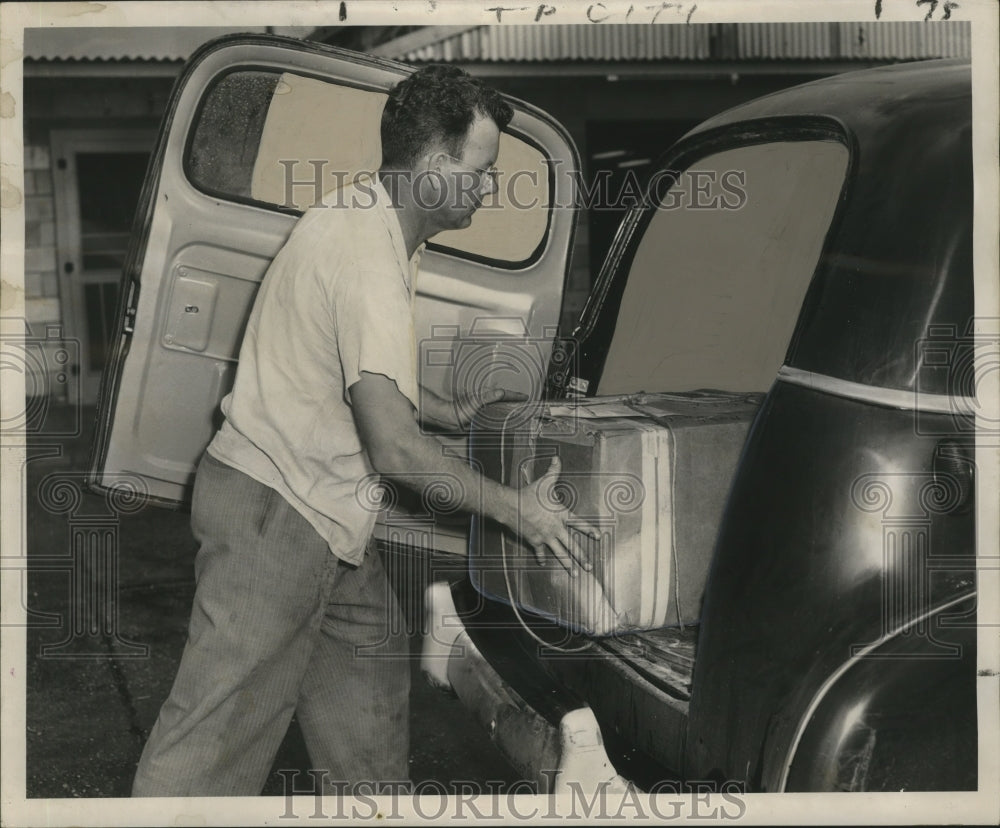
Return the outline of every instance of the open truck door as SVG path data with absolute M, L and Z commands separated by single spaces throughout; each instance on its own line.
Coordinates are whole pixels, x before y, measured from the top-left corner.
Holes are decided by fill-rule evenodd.
M 380 116 L 387 91 L 410 70 L 403 65 L 343 50 L 277 37 L 240 35 L 212 41 L 192 56 L 175 86 L 146 177 L 125 268 L 112 357 L 102 383 L 90 484 L 109 490 L 124 478 L 141 481 L 142 496 L 160 505 L 179 506 L 189 499 L 197 462 L 221 422 L 220 401 L 232 387 L 244 328 L 261 279 L 303 210 L 321 203 L 336 209 L 338 189 L 381 163 Z M 576 151 L 566 132 L 546 114 L 514 100 L 515 116 L 500 141 L 498 198 L 482 206 L 470 228 L 439 234 L 423 254 L 414 311 L 420 386 L 448 397 L 489 382 L 540 395 L 559 312 L 575 222 Z M 465 552 L 465 521 L 435 531 L 432 544 L 449 552 Z M 462 451 L 462 437 L 442 439 L 445 450 Z

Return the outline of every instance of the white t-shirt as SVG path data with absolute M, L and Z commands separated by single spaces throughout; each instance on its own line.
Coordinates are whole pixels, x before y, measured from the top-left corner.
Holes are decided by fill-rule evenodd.
M 234 387 L 221 403 L 226 420 L 208 448 L 210 454 L 280 493 L 319 533 L 338 557 L 355 565 L 362 560 L 378 512 L 370 497 L 373 469 L 361 442 L 352 414 L 348 390 L 365 371 L 389 377 L 416 408 L 418 401 L 412 307 L 418 253 L 409 261 L 401 229 L 385 188 L 373 179 L 342 191 L 335 206 L 312 208 L 302 216 L 265 275 L 247 325 Z

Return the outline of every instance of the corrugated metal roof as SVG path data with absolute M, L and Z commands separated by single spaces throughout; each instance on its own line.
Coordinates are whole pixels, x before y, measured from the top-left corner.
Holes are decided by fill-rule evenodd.
M 971 47 L 971 30 L 968 24 L 891 22 L 837 22 L 812 24 L 749 24 L 738 27 L 735 51 L 720 56 L 739 59 L 912 59 L 956 57 L 969 57 Z
M 725 57 L 758 59 L 797 58 L 829 59 L 840 56 L 834 47 L 831 26 L 823 24 L 811 24 L 796 26 L 776 24 L 750 24 L 737 28 L 736 48 L 734 53 Z
M 266 27 L 77 27 L 73 28 L 29 28 L 24 31 L 24 59 L 43 61 L 183 61 L 202 44 L 216 37 L 240 32 L 261 33 L 268 31 Z M 313 27 L 270 29 L 277 33 L 304 36 L 314 31 Z
M 402 37 L 397 50 L 391 41 L 378 47 L 380 54 L 411 62 L 533 62 L 587 60 L 612 61 L 698 60 L 715 59 L 735 60 L 828 59 L 914 59 L 938 57 L 969 57 L 971 50 L 971 28 L 967 23 L 875 22 L 867 23 L 799 23 L 656 25 L 514 25 L 467 27 L 450 34 L 442 27 L 441 39 L 409 49 L 411 42 Z
M 845 57 L 866 58 L 900 58 L 971 57 L 971 26 L 967 23 L 919 23 L 913 24 L 897 23 L 881 24 L 868 22 L 864 23 L 838 23 L 841 48 Z
M 392 52 L 392 43 L 383 44 L 380 51 L 389 56 L 412 62 L 496 62 L 594 60 L 617 60 L 696 59 L 709 57 L 710 31 L 708 26 L 592 25 L 558 25 L 518 25 L 484 26 L 464 31 L 418 49 L 397 53 Z

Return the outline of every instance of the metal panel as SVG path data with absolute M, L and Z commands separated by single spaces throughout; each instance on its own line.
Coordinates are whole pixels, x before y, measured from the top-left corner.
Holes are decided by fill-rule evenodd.
M 769 23 L 736 26 L 736 53 L 727 56 L 739 59 L 898 59 L 903 60 L 946 57 L 969 57 L 971 48 L 971 27 L 965 23 L 861 22 L 789 24 Z
M 781 23 L 680 25 L 519 25 L 485 26 L 463 30 L 417 48 L 395 53 L 388 43 L 379 51 L 410 62 L 500 62 L 696 60 L 715 59 L 747 60 L 914 59 L 941 57 L 969 57 L 971 48 L 969 24 L 962 23 L 878 22 Z
M 969 57 L 971 53 L 971 27 L 965 23 L 934 23 L 908 24 L 895 22 L 882 24 L 868 22 L 864 23 L 839 23 L 842 56 L 850 58 L 915 59 L 941 57 Z
M 546 25 L 485 26 L 461 32 L 434 43 L 393 56 L 412 62 L 502 62 L 588 60 L 611 60 L 703 59 L 709 57 L 710 30 L 708 26 L 657 26 L 625 24 L 608 26 Z
M 835 56 L 831 41 L 831 30 L 829 25 L 824 23 L 793 25 L 770 23 L 742 25 L 737 30 L 737 58 L 749 59 L 804 58 L 822 59 Z

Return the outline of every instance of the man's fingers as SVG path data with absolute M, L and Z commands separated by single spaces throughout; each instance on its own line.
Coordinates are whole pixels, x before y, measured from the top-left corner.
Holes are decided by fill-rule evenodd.
M 591 558 L 591 545 L 594 539 L 600 536 L 592 533 L 597 531 L 590 527 L 582 528 L 574 524 L 568 527 L 570 530 L 570 545 L 571 551 L 574 545 L 577 551 L 572 553 L 576 559 L 584 569 L 588 571 L 592 570 L 593 566 Z
M 545 566 L 545 550 L 548 549 L 561 565 L 570 572 L 571 577 L 577 577 L 577 566 L 588 572 L 594 568 L 590 558 L 589 551 L 582 537 L 574 535 L 572 531 L 573 527 L 567 526 L 563 527 L 567 530 L 566 536 L 554 536 L 544 542 L 534 545 L 534 551 L 540 566 Z
M 557 538 L 553 538 L 546 544 L 553 555 L 562 566 L 569 572 L 570 576 L 575 578 L 579 575 L 573 565 L 573 558 L 566 547 L 561 540 Z
M 572 559 L 562 544 L 557 539 L 551 539 L 544 542 L 540 542 L 532 546 L 537 564 L 541 567 L 546 567 L 548 562 L 548 556 L 551 555 L 556 558 L 557 562 L 570 572 L 570 577 L 576 577 L 577 575 L 572 565 Z

